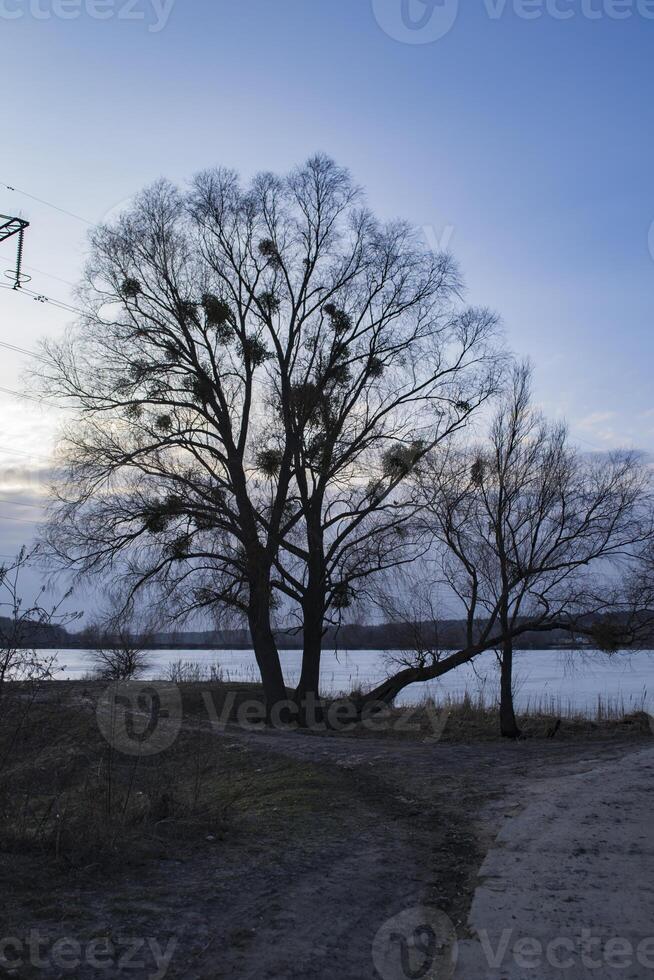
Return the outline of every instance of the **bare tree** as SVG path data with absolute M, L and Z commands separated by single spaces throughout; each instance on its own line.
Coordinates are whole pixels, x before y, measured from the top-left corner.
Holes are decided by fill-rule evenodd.
M 507 737 L 519 736 L 513 706 L 512 681 L 513 648 L 516 639 L 529 632 L 545 633 L 560 629 L 592 637 L 597 630 L 597 616 L 611 612 L 624 632 L 625 595 L 615 577 L 634 565 L 640 544 L 650 535 L 651 523 L 646 499 L 647 475 L 636 454 L 625 452 L 584 456 L 569 447 L 565 426 L 548 424 L 531 405 L 529 367 L 515 368 L 512 383 L 493 420 L 487 444 L 470 448 L 451 445 L 449 452 L 433 456 L 420 475 L 427 527 L 433 534 L 447 584 L 466 612 L 466 645 L 462 650 L 405 668 L 375 691 L 371 697 L 391 697 L 408 683 L 437 677 L 487 650 L 497 649 L 501 663 L 501 731 Z
M 174 617 L 231 610 L 247 619 L 269 706 L 286 696 L 271 622 L 276 590 L 307 612 L 318 595 L 318 616 L 307 620 L 314 675 L 316 640 L 326 606 L 341 604 L 350 586 L 339 576 L 346 525 L 353 549 L 384 530 L 384 510 L 411 467 L 447 430 L 464 423 L 484 396 L 494 318 L 483 311 L 457 311 L 459 278 L 450 256 L 431 254 L 404 223 L 379 224 L 369 212 L 347 172 L 320 155 L 284 178 L 262 173 L 244 190 L 233 172 L 218 170 L 200 175 L 186 194 L 163 182 L 146 191 L 116 225 L 95 230 L 83 295 L 87 314 L 63 344 L 46 346 L 45 390 L 66 402 L 75 415 L 60 446 L 69 474 L 53 508 L 48 537 L 50 555 L 81 574 L 114 572 L 133 594 L 145 591 Z M 372 471 L 373 460 L 385 459 L 385 473 Z
M 5 692 L 7 684 L 21 682 L 35 685 L 53 678 L 55 666 L 55 654 L 49 651 L 58 634 L 57 630 L 70 624 L 79 618 L 78 614 L 63 611 L 63 607 L 70 596 L 70 592 L 49 606 L 45 604 L 45 587 L 41 588 L 37 596 L 30 602 L 24 600 L 21 587 L 21 576 L 29 569 L 38 551 L 29 552 L 23 547 L 13 561 L 0 566 L 0 702 Z

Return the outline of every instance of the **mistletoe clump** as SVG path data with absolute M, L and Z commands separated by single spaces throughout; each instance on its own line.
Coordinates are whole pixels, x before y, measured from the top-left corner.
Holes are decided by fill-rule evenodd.
M 385 364 L 379 357 L 371 356 L 368 365 L 368 376 L 373 379 L 378 379 L 384 374 L 385 368 Z
M 290 400 L 292 409 L 298 418 L 306 420 L 315 417 L 319 406 L 320 398 L 320 392 L 316 384 L 312 382 L 307 382 L 296 384 L 292 387 Z
M 277 267 L 281 266 L 281 257 L 275 243 L 270 239 L 264 239 L 259 242 L 258 247 L 260 254 L 268 260 L 272 266 Z
M 328 464 L 328 452 L 327 439 L 322 432 L 310 439 L 306 448 L 306 457 L 308 462 L 314 467 L 321 469 L 325 468 Z
M 470 477 L 472 482 L 475 486 L 481 486 L 483 483 L 485 475 L 485 462 L 480 456 L 471 465 Z
M 162 533 L 165 529 L 170 519 L 169 516 L 161 506 L 154 505 L 146 510 L 143 516 L 144 520 L 144 526 L 147 531 L 154 534 Z
M 618 624 L 607 619 L 599 621 L 592 625 L 590 632 L 591 637 L 594 643 L 599 650 L 606 653 L 616 653 L 621 647 L 625 646 L 625 636 L 624 631 Z
M 231 309 L 227 303 L 221 298 L 209 293 L 205 293 L 202 298 L 201 304 L 205 313 L 206 325 L 217 333 L 220 340 L 224 342 L 231 338 L 233 331 L 233 317 Z
M 366 487 L 365 495 L 368 500 L 371 507 L 377 507 L 381 502 L 383 498 L 384 488 L 383 484 L 378 480 L 371 480 Z
M 350 607 L 354 599 L 354 594 L 347 582 L 343 581 L 334 585 L 332 592 L 332 604 L 335 609 L 340 610 L 346 609 Z
M 182 356 L 182 351 L 178 345 L 173 341 L 167 341 L 163 346 L 165 355 L 170 362 L 178 362 Z
M 214 486 L 208 491 L 208 495 L 212 503 L 218 507 L 225 507 L 226 497 L 225 492 L 223 488 L 219 486 Z
M 382 460 L 383 470 L 385 475 L 393 479 L 398 479 L 407 475 L 410 473 L 423 454 L 424 448 L 422 443 L 418 442 L 414 442 L 407 446 L 399 444 L 388 449 L 383 455 Z
M 129 372 L 131 379 L 135 382 L 140 382 L 147 376 L 151 369 L 149 364 L 147 362 L 138 360 L 131 363 L 129 367 Z
M 352 328 L 352 319 L 345 311 L 337 307 L 332 303 L 327 303 L 323 308 L 323 312 L 330 318 L 332 327 L 336 333 L 344 333 Z
M 350 366 L 346 363 L 333 365 L 328 374 L 328 380 L 337 386 L 345 386 L 351 381 L 351 375 Z
M 184 512 L 183 503 L 177 498 L 172 495 L 163 500 L 151 502 L 146 508 L 143 513 L 143 518 L 144 526 L 150 533 L 157 534 L 162 533 L 174 519 L 178 518 Z
M 120 293 L 124 299 L 136 299 L 141 294 L 142 290 L 140 282 L 136 278 L 127 277 L 122 283 L 120 287 Z
M 282 463 L 283 455 L 280 450 L 272 448 L 268 448 L 259 451 L 256 456 L 256 465 L 265 475 L 271 478 L 276 476 L 280 469 Z
M 198 530 L 204 531 L 212 530 L 215 526 L 215 518 L 212 512 L 206 509 L 203 509 L 193 512 L 193 520 Z
M 173 422 L 172 417 L 168 414 L 163 414 L 158 416 L 155 420 L 155 427 L 163 432 L 170 432 L 173 427 Z
M 194 601 L 200 606 L 209 606 L 213 605 L 219 601 L 219 597 L 212 589 L 205 587 L 194 590 Z
M 196 375 L 191 382 L 191 389 L 192 393 L 196 399 L 204 404 L 208 403 L 211 399 L 213 395 L 213 386 L 208 376 L 203 372 Z
M 179 304 L 179 315 L 181 320 L 186 321 L 191 320 L 197 323 L 197 303 L 190 301 L 182 300 Z
M 183 534 L 171 542 L 167 547 L 167 551 L 171 558 L 181 561 L 187 558 L 189 554 L 191 543 L 191 537 L 187 534 Z
M 243 341 L 243 353 L 246 364 L 253 369 L 260 366 L 271 357 L 271 354 L 259 338 L 254 336 L 248 336 Z
M 258 301 L 261 308 L 265 315 L 270 316 L 274 315 L 279 311 L 281 304 L 279 298 L 271 291 L 264 291 L 258 295 Z

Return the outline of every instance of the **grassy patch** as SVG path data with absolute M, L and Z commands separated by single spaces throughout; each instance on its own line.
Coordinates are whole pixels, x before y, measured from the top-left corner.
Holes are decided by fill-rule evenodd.
M 162 857 L 199 844 L 217 846 L 230 837 L 247 835 L 262 827 L 282 826 L 299 835 L 305 818 L 324 812 L 344 791 L 331 770 L 257 751 L 226 737 L 218 737 L 200 720 L 207 717 L 201 693 L 224 698 L 226 691 L 204 690 L 201 684 L 182 685 L 185 724 L 171 746 L 153 756 L 123 755 L 104 740 L 96 720 L 96 699 L 103 687 L 89 684 L 49 685 L 45 695 L 33 701 L 25 701 L 17 691 L 0 705 L 0 846 L 5 852 L 41 854 L 74 868 L 110 868 L 119 856 L 122 863 Z M 251 697 L 252 691 L 241 691 L 242 697 Z

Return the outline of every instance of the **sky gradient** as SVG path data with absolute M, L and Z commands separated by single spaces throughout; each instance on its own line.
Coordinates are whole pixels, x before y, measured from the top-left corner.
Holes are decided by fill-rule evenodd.
M 351 168 L 380 217 L 403 217 L 424 228 L 428 242 L 446 244 L 461 263 L 470 302 L 491 306 L 502 315 L 509 347 L 534 361 L 537 398 L 549 415 L 568 418 L 573 436 L 585 448 L 637 447 L 654 452 L 654 399 L 652 395 L 654 264 L 648 243 L 654 214 L 652 107 L 654 103 L 654 4 L 603 0 L 535 4 L 404 0 L 176 0 L 171 9 L 149 0 L 58 0 L 1 0 L 0 21 L 4 39 L 3 109 L 6 138 L 0 181 L 80 215 L 81 221 L 0 186 L 0 211 L 30 219 L 24 255 L 31 289 L 69 303 L 84 260 L 88 225 L 106 217 L 146 184 L 163 175 L 180 182 L 205 167 L 223 163 L 249 175 L 260 169 L 285 171 L 319 149 Z M 9 554 L 30 537 L 49 472 L 48 454 L 62 414 L 0 392 L 0 554 Z M 32 349 L 40 337 L 59 333 L 70 318 L 64 310 L 0 289 L 1 340 Z M 25 357 L 1 350 L 0 386 L 22 391 Z M 1 272 L 14 264 L 15 244 L 0 244 Z

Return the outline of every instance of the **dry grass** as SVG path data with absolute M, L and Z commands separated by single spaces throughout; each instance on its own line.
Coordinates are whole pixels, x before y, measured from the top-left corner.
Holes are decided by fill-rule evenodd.
M 280 821 L 301 819 L 304 811 L 318 809 L 318 797 L 332 798 L 337 789 L 314 767 L 290 761 L 271 760 L 228 739 L 214 738 L 200 719 L 206 717 L 206 698 L 224 699 L 227 692 L 221 684 L 181 684 L 186 724 L 170 747 L 154 756 L 127 756 L 113 749 L 102 737 L 96 719 L 96 700 L 105 685 L 94 683 L 60 682 L 45 686 L 34 700 L 18 689 L 0 703 L 0 851 L 41 854 L 75 868 L 111 868 L 119 855 L 121 862 L 135 862 L 172 853 L 200 842 L 220 841 L 246 827 L 251 831 L 264 811 L 270 814 L 271 802 Z M 240 689 L 239 698 L 251 700 L 253 691 Z
M 462 699 L 447 697 L 438 702 L 428 699 L 416 706 L 391 708 L 386 732 L 397 737 L 432 738 L 435 733 L 445 742 L 464 742 L 501 740 L 498 704 L 486 698 L 483 693 L 474 694 L 466 693 Z M 618 698 L 611 700 L 599 698 L 592 716 L 575 709 L 570 703 L 564 704 L 559 699 L 543 698 L 539 701 L 529 703 L 524 710 L 516 712 L 519 726 L 526 737 L 540 739 L 557 737 L 633 735 L 637 737 L 651 736 L 654 732 L 654 722 L 640 706 L 626 705 Z
M 21 705 L 14 705 L 14 712 L 3 711 L 0 744 L 13 743 L 9 757 L 0 771 L 0 839 L 4 849 L 34 849 L 78 866 L 110 862 L 115 854 L 139 856 L 160 851 L 163 840 L 222 834 L 239 796 L 238 788 L 223 778 L 218 744 L 183 733 L 169 750 L 154 757 L 124 756 L 113 751 L 99 733 L 92 705 L 38 703 L 33 706 L 17 740 L 12 733 L 12 724 Z

